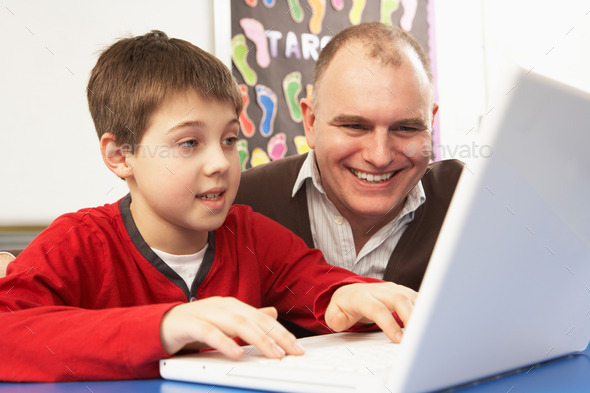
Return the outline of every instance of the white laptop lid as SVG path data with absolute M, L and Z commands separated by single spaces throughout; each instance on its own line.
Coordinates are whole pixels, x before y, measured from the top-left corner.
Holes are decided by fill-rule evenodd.
M 508 94 L 503 108 L 494 108 L 495 115 L 484 121 L 482 133 L 487 139 L 478 151 L 481 155 L 468 163 L 457 187 L 421 288 L 420 295 L 402 343 L 401 359 L 388 384 L 392 392 L 419 392 L 445 388 L 557 357 L 586 348 L 590 339 L 590 170 L 588 155 L 590 144 L 590 96 L 532 73 L 520 76 Z

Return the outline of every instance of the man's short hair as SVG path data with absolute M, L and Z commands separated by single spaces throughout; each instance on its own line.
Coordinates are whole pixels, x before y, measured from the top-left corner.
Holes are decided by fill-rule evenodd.
M 393 26 L 388 26 L 378 22 L 368 22 L 346 28 L 335 35 L 325 47 L 321 51 L 315 67 L 313 79 L 313 91 L 316 91 L 320 80 L 337 52 L 351 42 L 361 42 L 366 49 L 370 58 L 376 58 L 386 65 L 400 66 L 402 59 L 399 49 L 402 45 L 407 45 L 413 49 L 418 57 L 431 83 L 432 81 L 432 75 L 430 63 L 428 56 L 418 41 L 409 34 L 401 29 Z
M 90 75 L 87 90 L 87 97 L 90 111 L 99 139 L 106 131 L 114 134 L 118 144 L 137 145 L 148 125 L 149 119 L 165 99 L 180 93 L 196 92 L 205 100 L 213 100 L 228 102 L 234 106 L 238 117 L 241 112 L 243 103 L 242 96 L 236 81 L 226 66 L 218 59 L 209 53 L 186 41 L 169 37 L 161 31 L 154 30 L 142 36 L 121 39 L 103 51 Z

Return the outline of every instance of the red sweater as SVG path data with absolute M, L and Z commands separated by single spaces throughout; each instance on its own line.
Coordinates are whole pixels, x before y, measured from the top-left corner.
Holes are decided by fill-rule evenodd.
M 306 328 L 318 332 L 328 332 L 323 316 L 333 290 L 345 283 L 379 281 L 355 276 L 351 272 L 327 265 L 319 251 L 307 249 L 303 241 L 278 224 L 244 206 L 232 206 L 224 224 L 209 236 L 209 247 L 190 292 L 181 278 L 156 256 L 140 235 L 131 217 L 129 196 L 116 203 L 61 216 L 34 240 L 8 268 L 7 276 L 0 280 L 0 334 L 3 350 L 0 360 L 0 381 L 56 381 L 146 378 L 159 377 L 157 360 L 168 356 L 161 346 L 159 328 L 162 315 L 172 307 L 187 301 L 193 295 L 200 299 L 212 296 L 232 296 L 255 307 L 276 306 L 280 315 Z

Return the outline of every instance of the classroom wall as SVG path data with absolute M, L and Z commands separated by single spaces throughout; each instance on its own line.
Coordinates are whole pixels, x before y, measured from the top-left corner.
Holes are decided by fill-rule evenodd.
M 230 53 L 229 0 L 125 1 L 110 0 L 95 2 L 68 0 L 39 1 L 6 1 L 0 11 L 0 166 L 0 226 L 25 225 L 46 225 L 61 213 L 114 201 L 128 192 L 125 183 L 109 172 L 102 162 L 98 149 L 98 142 L 86 104 L 85 91 L 88 76 L 100 50 L 122 36 L 142 34 L 152 29 L 162 29 L 171 36 L 184 38 L 215 54 L 229 65 Z M 515 64 L 544 73 L 590 92 L 590 56 L 587 50 L 590 39 L 590 7 L 585 0 L 567 0 L 547 6 L 531 0 L 435 0 L 436 71 L 438 76 L 438 98 L 440 103 L 441 145 L 443 157 L 465 158 L 458 155 L 478 153 L 472 147 L 482 120 L 502 97 L 501 83 L 508 70 Z
M 109 171 L 103 163 L 98 150 L 98 141 L 88 109 L 85 95 L 87 79 L 100 51 L 119 37 L 142 34 L 153 29 L 163 30 L 171 36 L 184 38 L 211 52 L 215 51 L 214 0 L 179 0 L 164 2 L 156 0 L 128 1 L 103 0 L 94 2 L 72 0 L 38 1 L 7 1 L 0 11 L 0 143 L 2 150 L 0 157 L 0 226 L 13 225 L 45 225 L 64 212 L 114 201 L 127 193 L 126 185 Z
M 453 0 L 440 0 L 435 2 L 437 65 L 440 111 L 442 157 L 464 159 L 479 153 L 481 148 L 477 141 L 481 122 L 488 116 L 500 115 L 494 109 L 507 98 L 506 93 L 512 86 L 507 79 L 516 67 L 548 76 L 585 91 L 590 92 L 590 35 L 590 5 L 587 0 L 565 0 L 558 2 L 542 2 L 531 0 L 485 0 L 475 1 Z

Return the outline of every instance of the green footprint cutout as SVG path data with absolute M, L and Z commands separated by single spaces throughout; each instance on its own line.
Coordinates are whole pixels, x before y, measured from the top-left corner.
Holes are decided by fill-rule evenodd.
M 381 23 L 390 26 L 392 25 L 391 17 L 392 13 L 398 9 L 399 5 L 399 0 L 381 0 L 380 12 L 381 16 Z
M 248 142 L 247 140 L 238 140 L 236 144 L 237 144 L 237 148 L 240 160 L 240 163 L 241 171 L 245 171 L 248 161 L 249 157 Z
M 299 0 L 288 0 L 288 4 L 290 13 L 293 20 L 297 23 L 301 23 L 304 19 L 304 15 L 303 10 L 299 2 Z
M 234 63 L 238 69 L 243 78 L 245 83 L 251 86 L 255 85 L 257 81 L 257 76 L 255 72 L 249 65 L 247 62 L 248 48 L 246 44 L 246 37 L 242 34 L 238 34 L 233 37 L 231 42 L 232 50 L 232 59 Z
M 299 103 L 299 94 L 302 88 L 301 80 L 303 75 L 298 71 L 294 71 L 286 75 L 286 76 L 283 80 L 283 90 L 286 102 L 287 102 L 290 114 L 293 121 L 298 122 L 302 122 L 302 114 L 301 109 Z

